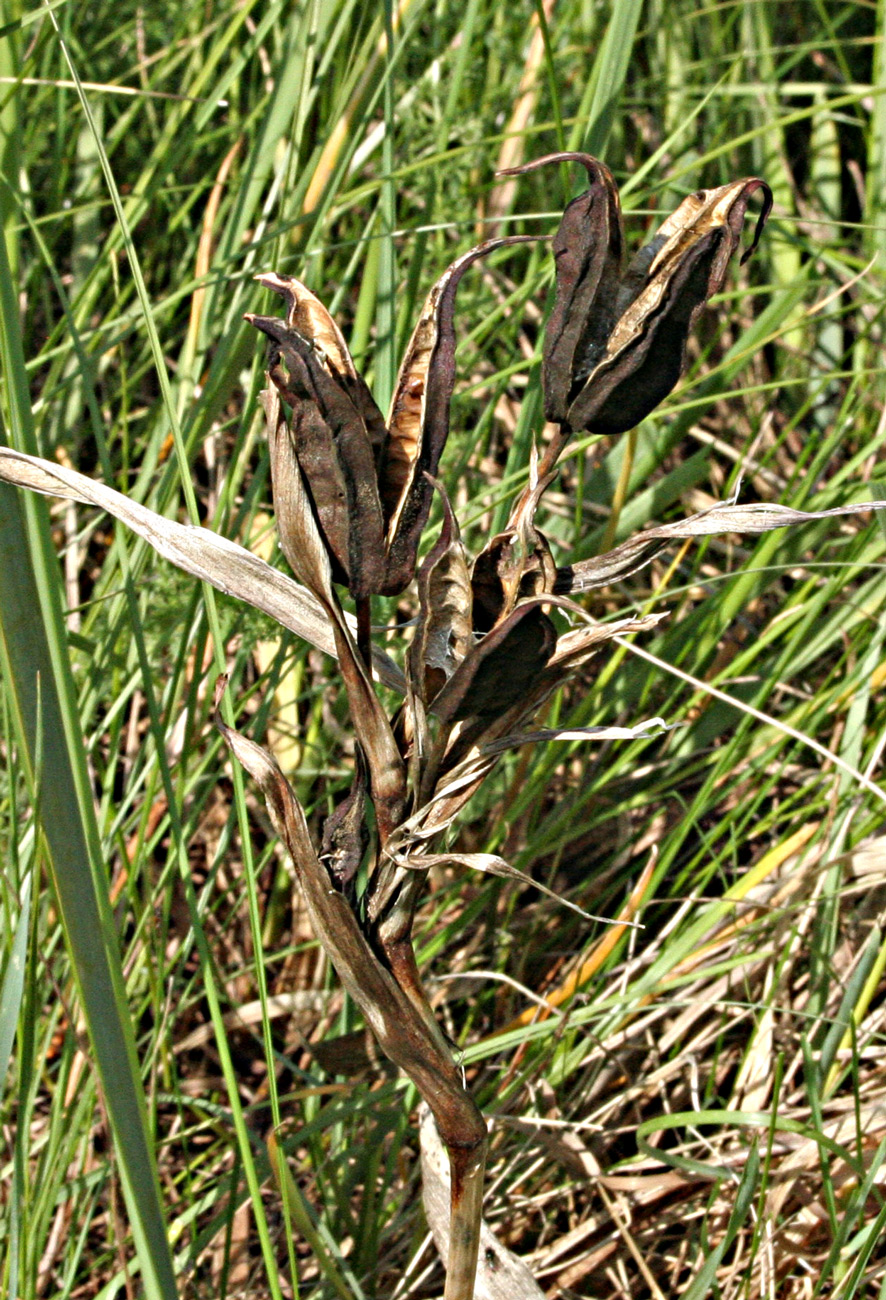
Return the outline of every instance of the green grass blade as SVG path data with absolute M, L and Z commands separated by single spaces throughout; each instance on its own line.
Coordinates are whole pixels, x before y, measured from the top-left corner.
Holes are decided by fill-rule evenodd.
M 67 654 L 55 556 L 45 506 L 32 498 L 20 510 L 16 493 L 5 488 L 0 498 L 0 633 L 3 674 L 11 698 L 21 746 L 20 760 L 28 769 L 28 785 L 36 791 L 38 753 L 41 814 L 53 882 L 115 1141 L 118 1164 L 146 1294 L 154 1300 L 169 1300 L 177 1294 L 135 1049 L 115 931 L 107 899 L 107 888 Z M 17 442 L 34 446 L 15 298 L 4 248 L 0 252 L 0 355 L 6 380 L 7 418 Z
M 583 103 L 579 111 L 573 135 L 581 138 L 582 123 L 588 122 L 583 134 L 582 149 L 594 155 L 603 156 L 617 113 L 629 66 L 636 34 L 643 6 L 643 0 L 617 0 L 612 4 L 608 25 L 596 56 Z
M 11 946 L 8 953 L 0 987 L 0 1081 L 7 1077 L 24 985 L 28 932 L 30 923 L 32 874 L 29 873 L 22 885 L 20 911 Z

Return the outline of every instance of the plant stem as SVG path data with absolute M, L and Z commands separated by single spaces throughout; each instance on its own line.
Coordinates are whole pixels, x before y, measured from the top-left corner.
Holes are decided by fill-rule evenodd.
M 450 1194 L 450 1235 L 444 1300 L 473 1300 L 480 1240 L 487 1141 L 484 1124 L 483 1137 L 479 1143 L 468 1147 L 446 1144 L 449 1157 L 451 1177 Z

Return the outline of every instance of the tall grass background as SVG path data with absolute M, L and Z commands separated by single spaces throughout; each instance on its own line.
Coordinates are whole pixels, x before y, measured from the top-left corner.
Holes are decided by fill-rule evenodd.
M 776 209 L 761 248 L 700 321 L 686 378 L 635 439 L 575 439 L 541 520 L 562 562 L 730 495 L 813 508 L 884 497 L 884 288 L 886 284 L 886 4 L 822 0 L 649 0 L 364 4 L 342 1 L 22 7 L 0 4 L 0 403 L 5 441 L 92 474 L 161 512 L 200 521 L 270 557 L 276 554 L 258 396 L 264 353 L 241 314 L 270 306 L 252 276 L 268 268 L 300 276 L 329 303 L 383 406 L 425 290 L 454 256 L 497 231 L 550 234 L 580 179 L 567 167 L 497 184 L 494 171 L 563 147 L 601 155 L 621 183 L 629 240 L 636 244 L 691 190 L 758 173 L 773 186 Z M 497 852 L 592 912 L 642 923 L 595 927 L 514 883 L 440 870 L 418 920 L 419 962 L 481 1106 L 495 1119 L 486 1218 L 553 1296 L 885 1296 L 884 841 L 884 532 L 873 513 L 762 536 L 688 543 L 588 604 L 595 617 L 668 609 L 657 633 L 615 650 L 546 711 L 557 725 L 617 724 L 659 714 L 680 727 L 650 740 L 529 747 L 508 759 L 460 824 L 459 848 Z M 0 492 L 0 753 L 0 1289 L 9 1296 L 422 1296 L 440 1294 L 442 1274 L 420 1210 L 414 1094 L 378 1060 L 311 935 L 261 804 L 230 764 L 209 722 L 214 678 L 227 665 L 244 727 L 270 743 L 316 821 L 350 783 L 349 735 L 328 662 L 258 616 L 179 575 L 102 514 Z M 459 384 L 444 472 L 470 550 L 503 524 L 541 430 L 540 341 L 553 275 L 543 243 L 472 270 L 459 291 Z M 378 603 L 376 621 L 409 618 L 409 601 Z

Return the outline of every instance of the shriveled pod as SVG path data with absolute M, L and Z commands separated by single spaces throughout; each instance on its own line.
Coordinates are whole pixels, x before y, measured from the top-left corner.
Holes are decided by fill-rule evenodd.
M 386 523 L 387 561 L 384 594 L 399 594 L 414 575 L 419 541 L 430 511 L 433 491 L 432 482 L 448 437 L 450 409 L 455 380 L 455 345 L 454 312 L 457 287 L 465 271 L 477 260 L 502 247 L 534 241 L 534 236 L 514 236 L 489 241 L 476 247 L 454 261 L 431 289 L 408 345 L 394 391 L 388 419 L 388 434 L 379 467 L 379 489 Z
M 418 572 L 418 586 L 420 610 L 418 627 L 410 648 L 410 667 L 412 679 L 424 704 L 429 706 L 473 646 L 471 578 L 467 558 L 459 536 L 458 525 L 442 486 L 434 481 L 443 498 L 444 520 L 439 539 L 425 558 Z
M 551 163 L 579 162 L 588 172 L 589 188 L 567 205 L 551 246 L 556 268 L 556 299 L 546 327 L 543 350 L 543 384 L 545 416 L 550 422 L 565 422 L 582 357 L 604 342 L 614 321 L 624 248 L 624 238 L 618 188 L 607 166 L 591 155 L 575 151 L 547 155 L 501 173 L 509 175 L 528 173 Z
M 519 601 L 552 592 L 557 579 L 557 568 L 547 539 L 534 523 L 534 516 L 541 496 L 554 474 L 539 479 L 537 451 L 533 446 L 530 463 L 529 482 L 513 510 L 505 530 L 493 537 L 475 559 L 471 577 L 473 600 L 473 624 L 475 632 L 487 632 L 501 620 L 509 615 Z
M 741 261 L 753 253 L 773 203 L 768 183 L 755 176 L 689 195 L 621 273 L 623 238 L 617 190 L 609 170 L 590 155 L 552 154 L 515 170 L 527 171 L 551 162 L 580 161 L 588 171 L 591 188 L 568 205 L 553 244 L 556 261 L 556 302 L 545 335 L 543 378 L 546 416 L 575 430 L 614 435 L 635 427 L 666 397 L 680 378 L 689 333 L 701 308 L 723 285 L 728 261 L 737 248 L 744 216 L 753 193 L 763 191 L 764 203 L 751 244 Z
M 286 320 L 249 314 L 245 317 L 271 339 L 267 373 L 290 412 L 287 426 L 295 454 L 306 481 L 332 564 L 334 580 L 347 586 L 358 601 L 373 594 L 398 595 L 414 577 L 420 536 L 429 514 L 433 490 L 427 477 L 435 474 L 449 433 L 450 406 L 455 382 L 455 300 L 459 281 L 472 263 L 501 247 L 533 241 L 533 236 L 514 236 L 486 242 L 456 259 L 431 289 L 401 364 L 387 425 L 350 355 L 341 333 L 321 301 L 296 278 L 270 273 L 257 277 L 259 282 L 285 298 Z M 271 470 L 276 484 L 276 457 L 272 455 Z
M 333 567 L 333 580 L 347 585 L 357 600 L 381 589 L 385 566 L 384 526 L 376 481 L 376 450 L 385 436 L 382 414 L 357 371 L 340 331 L 319 299 L 297 279 L 272 273 L 258 277 L 262 284 L 285 297 L 287 309 L 286 320 L 249 314 L 246 318 L 270 338 L 268 374 L 290 412 L 287 428 L 292 446 L 305 479 Z M 281 465 L 289 450 L 284 446 L 270 456 L 278 522 L 282 513 L 278 493 Z

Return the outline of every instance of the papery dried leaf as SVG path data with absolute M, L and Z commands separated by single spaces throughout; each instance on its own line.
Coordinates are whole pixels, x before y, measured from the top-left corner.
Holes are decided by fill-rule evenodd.
M 479 723 L 474 733 L 460 734 L 448 752 L 436 787 L 426 804 L 404 819 L 388 845 L 392 853 L 412 841 L 429 839 L 451 826 L 497 762 L 502 751 L 496 748 L 498 740 L 506 741 L 532 716 L 553 690 L 567 678 L 570 671 L 584 664 L 609 640 L 616 636 L 653 630 L 667 615 L 655 614 L 584 627 L 567 632 L 558 639 L 556 650 L 531 691 L 507 713 L 491 722 Z
M 375 457 L 366 422 L 329 359 L 294 329 L 277 319 L 252 315 L 246 317 L 271 339 L 267 374 L 291 410 L 290 422 L 269 420 L 268 432 L 275 507 L 282 546 L 287 546 L 283 523 L 286 465 L 294 454 L 307 482 L 322 534 L 333 563 L 333 579 L 346 583 L 355 599 L 362 599 L 382 588 L 385 564 L 384 529 L 376 482 Z M 352 388 L 356 381 L 346 375 Z
M 527 603 L 517 608 L 474 647 L 434 700 L 430 711 L 446 723 L 474 717 L 486 719 L 502 715 L 530 689 L 554 652 L 557 639 L 555 626 L 536 603 Z
M 565 211 L 552 245 L 556 266 L 556 301 L 545 330 L 543 357 L 543 388 L 546 420 L 558 423 L 565 421 L 573 392 L 580 358 L 602 352 L 616 317 L 616 304 L 624 243 L 618 188 L 610 172 L 599 160 L 585 153 L 566 152 L 550 154 L 501 174 L 522 174 L 552 163 L 580 162 L 588 172 L 589 189 L 571 201 Z
M 741 226 L 750 199 L 757 190 L 764 191 L 764 204 L 748 255 L 755 248 L 772 203 L 770 187 L 761 178 L 749 178 L 692 195 L 667 219 L 649 245 L 640 250 L 626 272 L 616 303 L 615 322 L 602 350 L 596 341 L 577 357 L 573 383 L 584 382 L 581 390 L 573 395 L 567 417 L 570 428 L 615 435 L 636 426 L 670 392 L 680 376 L 688 334 L 695 318 L 707 300 L 722 287 L 728 262 L 738 244 Z
M 443 501 L 444 521 L 438 541 L 425 558 L 418 575 L 420 611 L 419 624 L 410 649 L 411 674 L 424 704 L 429 705 L 473 645 L 471 618 L 471 580 L 465 552 L 460 540 L 458 526 L 444 489 L 434 481 Z
M 233 541 L 210 530 L 169 519 L 94 479 L 50 461 L 0 446 L 0 480 L 46 495 L 79 502 L 109 512 L 149 543 L 156 552 L 183 571 L 254 607 L 328 655 L 338 657 L 332 623 L 323 604 L 306 588 Z M 406 691 L 402 672 L 389 657 L 376 649 L 372 660 L 381 680 L 402 694 Z
M 546 743 L 551 741 L 641 739 L 685 724 L 668 724 L 660 717 L 654 717 L 632 726 L 603 725 L 587 727 L 547 728 L 535 731 L 512 733 L 482 746 L 481 753 L 486 754 L 499 754 L 511 749 L 519 748 L 526 744 Z
M 802 511 L 776 504 L 758 503 L 717 505 L 687 518 L 647 529 L 610 551 L 558 570 L 555 590 L 559 592 L 578 592 L 604 586 L 627 577 L 643 568 L 673 541 L 705 536 L 733 534 L 760 534 L 779 528 L 837 516 L 854 515 L 885 508 L 886 503 L 872 501 L 816 511 Z
M 450 406 L 455 380 L 455 347 L 454 312 L 456 291 L 463 273 L 473 262 L 500 247 L 532 241 L 534 237 L 516 236 L 488 241 L 454 260 L 431 290 L 407 348 L 397 381 L 388 420 L 388 435 L 379 468 L 379 490 L 387 525 L 388 563 L 384 594 L 397 595 L 414 575 L 419 540 L 430 511 L 432 488 L 427 475 L 435 476 L 448 435 Z
M 594 916 L 506 861 L 498 855 L 487 853 L 458 853 L 448 852 L 436 854 L 419 853 L 413 854 L 407 851 L 396 854 L 396 860 L 409 869 L 424 870 L 437 866 L 461 866 L 499 877 L 515 880 L 526 886 L 532 887 L 588 920 L 595 921 L 607 919 Z
M 405 842 L 410 838 L 416 840 L 430 839 L 449 827 L 498 761 L 498 755 L 482 755 L 474 751 L 470 759 L 458 765 L 441 780 L 429 800 L 401 824 L 391 843 Z
M 572 629 L 559 637 L 554 651 L 539 681 L 538 690 L 550 692 L 552 682 L 558 685 L 573 671 L 587 662 L 604 645 L 615 637 L 654 630 L 668 615 L 667 611 L 636 617 L 631 617 Z

